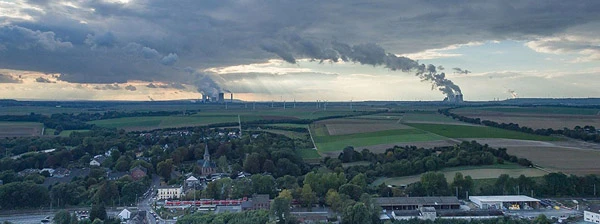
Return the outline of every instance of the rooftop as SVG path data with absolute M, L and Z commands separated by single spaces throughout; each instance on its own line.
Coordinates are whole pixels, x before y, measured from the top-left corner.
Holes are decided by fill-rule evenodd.
M 388 206 L 409 205 L 453 205 L 460 204 L 456 197 L 379 197 L 374 199 L 375 203 L 380 206 Z
M 472 200 L 477 200 L 483 202 L 516 202 L 520 201 L 535 202 L 539 202 L 540 200 L 526 196 L 522 195 L 506 195 L 504 196 L 470 196 L 469 199 Z

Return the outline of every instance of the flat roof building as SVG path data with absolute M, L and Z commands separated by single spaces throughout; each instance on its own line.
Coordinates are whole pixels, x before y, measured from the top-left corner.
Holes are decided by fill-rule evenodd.
M 523 209 L 539 209 L 540 200 L 526 196 L 522 195 L 510 195 L 508 196 L 470 196 L 469 200 L 476 204 L 479 208 L 484 209 L 512 209 L 516 210 Z
M 600 205 L 590 205 L 589 208 L 584 211 L 584 221 L 594 223 L 600 223 Z
M 460 209 L 460 203 L 456 197 L 380 197 L 374 198 L 374 202 L 378 205 L 384 209 L 393 211 L 396 210 L 416 210 L 422 207 L 432 207 L 438 210 Z

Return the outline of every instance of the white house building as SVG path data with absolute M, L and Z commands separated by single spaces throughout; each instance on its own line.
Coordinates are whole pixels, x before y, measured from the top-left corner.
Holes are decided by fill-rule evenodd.
M 131 212 L 129 210 L 125 209 L 121 211 L 118 215 L 119 219 L 123 220 L 127 220 L 130 219 L 131 215 Z
M 584 211 L 584 221 L 594 223 L 600 223 L 600 205 L 591 205 L 589 208 Z
M 159 187 L 158 190 L 157 199 L 160 200 L 168 199 L 181 198 L 183 190 L 181 186 L 162 186 L 164 187 Z

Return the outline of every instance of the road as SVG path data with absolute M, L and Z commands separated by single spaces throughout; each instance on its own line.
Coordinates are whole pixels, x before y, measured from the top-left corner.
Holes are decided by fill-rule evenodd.
M 152 177 L 152 181 L 151 185 L 149 189 L 140 199 L 140 200 L 137 205 L 139 211 L 146 211 L 147 217 L 150 224 L 162 224 L 167 223 L 159 217 L 157 215 L 156 219 L 153 214 L 155 214 L 152 209 L 153 199 L 156 193 L 156 190 L 160 184 L 160 179 L 157 175 L 153 175 Z
M 21 212 L 14 214 L 4 214 L 0 216 L 0 223 L 6 221 L 11 222 L 17 224 L 39 224 L 41 220 L 47 217 L 53 217 L 55 213 L 63 209 L 55 209 L 53 210 L 34 211 L 26 212 Z M 107 216 L 116 216 L 122 210 L 115 210 L 107 209 Z M 88 208 L 84 210 L 90 210 Z

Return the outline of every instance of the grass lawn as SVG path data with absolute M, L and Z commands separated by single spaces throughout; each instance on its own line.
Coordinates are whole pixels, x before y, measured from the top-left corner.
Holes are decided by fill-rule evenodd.
M 533 168 L 524 167 L 514 164 L 494 164 L 496 165 L 476 166 L 455 167 L 443 169 L 437 172 L 443 173 L 449 183 L 451 183 L 456 173 L 459 172 L 463 174 L 463 176 L 471 176 L 474 180 L 483 179 L 494 179 L 503 174 L 507 174 L 512 177 L 517 177 L 521 175 L 524 175 L 528 177 L 538 177 L 547 174 L 546 172 Z M 406 185 L 420 181 L 421 175 L 411 175 L 413 176 L 395 177 L 387 178 L 383 177 L 376 180 L 372 183 L 373 187 L 384 183 L 398 186 L 402 185 Z
M 389 130 L 373 132 L 331 136 L 322 134 L 325 134 L 317 128 L 313 133 L 317 133 L 313 137 L 318 149 L 323 152 L 335 151 L 342 150 L 344 147 L 349 146 L 359 147 L 366 146 L 384 144 L 388 144 L 406 142 L 413 142 L 428 141 L 441 140 L 446 138 L 416 129 L 401 129 Z
M 297 149 L 296 152 L 299 156 L 306 160 L 307 159 L 320 159 L 321 157 L 316 150 L 312 149 Z
M 59 136 L 64 137 L 69 137 L 71 133 L 76 132 L 87 132 L 91 130 L 83 129 L 81 130 L 65 130 L 61 132 L 60 132 Z
M 433 133 L 450 138 L 498 138 L 515 139 L 526 140 L 549 141 L 556 141 L 561 139 L 554 137 L 550 136 L 546 136 L 536 135 L 513 131 L 490 127 L 480 126 L 449 125 L 447 124 L 418 124 L 407 124 L 410 126 Z

